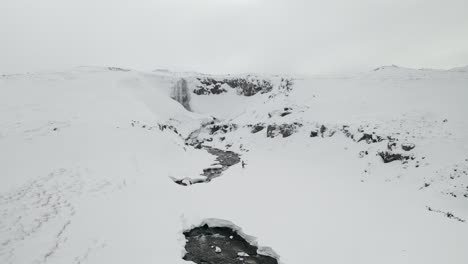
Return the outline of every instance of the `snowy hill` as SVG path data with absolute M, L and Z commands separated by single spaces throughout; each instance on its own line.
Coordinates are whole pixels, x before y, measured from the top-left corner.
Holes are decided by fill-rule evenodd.
M 205 250 L 198 244 L 208 232 L 232 232 L 233 241 L 246 244 L 252 252 L 236 252 L 236 263 L 356 263 L 467 263 L 468 257 L 468 108 L 468 71 L 461 69 L 443 70 L 418 70 L 389 65 L 363 74 L 340 76 L 310 76 L 213 75 L 194 73 L 175 73 L 165 70 L 142 72 L 112 67 L 81 67 L 61 72 L 0 76 L 0 259 L 0 263 L 179 263 L 200 262 L 200 251 L 208 258 L 228 257 L 233 251 L 214 239 Z

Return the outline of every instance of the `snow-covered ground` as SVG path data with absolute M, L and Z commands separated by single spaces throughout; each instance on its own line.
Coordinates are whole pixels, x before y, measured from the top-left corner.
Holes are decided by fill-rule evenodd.
M 461 263 L 468 263 L 468 107 L 468 67 L 449 70 L 419 70 L 388 66 L 361 74 L 341 76 L 211 76 L 194 73 L 142 72 L 114 68 L 82 67 L 60 72 L 0 76 L 0 263 L 183 263 L 185 239 L 182 232 L 203 223 L 241 228 L 247 239 L 258 244 L 264 253 L 279 255 L 281 263 Z M 236 164 L 223 172 L 222 176 L 207 183 L 185 186 L 176 185 L 172 178 L 195 178 L 214 163 L 215 156 L 185 143 L 190 134 L 207 146 L 238 152 L 247 165 Z M 224 83 L 219 87 L 226 91 L 219 94 L 199 95 L 193 92 L 205 77 L 219 80 L 234 78 L 269 80 L 272 89 L 248 97 Z M 191 113 L 171 98 L 173 85 L 183 77 L 189 84 Z M 407 155 L 409 160 L 384 163 L 378 153 L 385 151 Z M 210 122 L 228 127 L 227 131 L 210 129 Z M 415 144 L 415 149 L 405 151 L 400 147 L 406 143 Z M 369 142 L 359 139 L 366 134 L 373 136 Z M 264 128 L 256 133 L 252 130 L 257 124 Z M 285 89 L 286 78 L 295 84 Z M 284 127 L 290 135 L 282 137 Z

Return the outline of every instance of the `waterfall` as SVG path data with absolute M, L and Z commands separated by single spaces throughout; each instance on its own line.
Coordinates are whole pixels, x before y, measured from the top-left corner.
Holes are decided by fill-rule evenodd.
M 179 102 L 183 107 L 189 111 L 191 111 L 190 102 L 190 95 L 186 80 L 182 78 L 173 86 L 171 93 L 171 98 Z

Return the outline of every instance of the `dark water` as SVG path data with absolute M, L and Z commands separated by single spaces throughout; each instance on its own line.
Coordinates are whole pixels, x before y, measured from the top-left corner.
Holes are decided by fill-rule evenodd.
M 194 262 L 200 264 L 239 264 L 243 263 L 250 264 L 278 264 L 278 260 L 270 256 L 262 255 L 257 253 L 257 247 L 250 244 L 233 230 L 227 227 L 209 227 L 207 224 L 190 230 L 184 233 L 187 241 L 185 246 L 186 254 L 183 258 L 185 260 Z
M 197 179 L 191 180 L 190 184 L 204 183 L 209 182 L 213 179 L 220 176 L 226 170 L 230 167 L 240 162 L 240 155 L 232 151 L 226 151 L 219 149 L 207 146 L 200 147 L 204 149 L 216 157 L 215 161 L 217 162 L 213 164 L 213 167 L 205 168 L 201 175 L 207 177 L 204 179 Z M 181 179 L 179 180 L 174 180 L 175 183 L 186 186 L 188 184 Z

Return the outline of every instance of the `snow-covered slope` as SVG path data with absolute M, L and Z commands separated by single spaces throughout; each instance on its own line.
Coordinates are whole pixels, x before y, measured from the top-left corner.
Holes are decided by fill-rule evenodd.
M 185 239 L 182 232 L 203 223 L 226 226 L 236 229 L 248 240 L 259 245 L 262 252 L 279 258 L 282 263 L 462 263 L 468 262 L 468 124 L 467 116 L 468 74 L 465 70 L 417 70 L 388 66 L 371 72 L 349 76 L 216 76 L 193 73 L 141 72 L 116 68 L 81 67 L 63 72 L 0 76 L 0 263 L 183 263 Z M 234 162 L 223 169 L 221 176 L 202 184 L 190 184 L 203 177 L 204 169 L 223 167 L 207 152 L 208 148 L 237 153 L 246 164 L 245 168 Z M 174 96 L 173 88 L 181 78 L 185 79 L 190 94 Z M 190 112 L 172 98 L 190 98 Z M 184 185 L 174 183 L 185 178 Z M 388 156 L 398 160 L 389 162 Z

